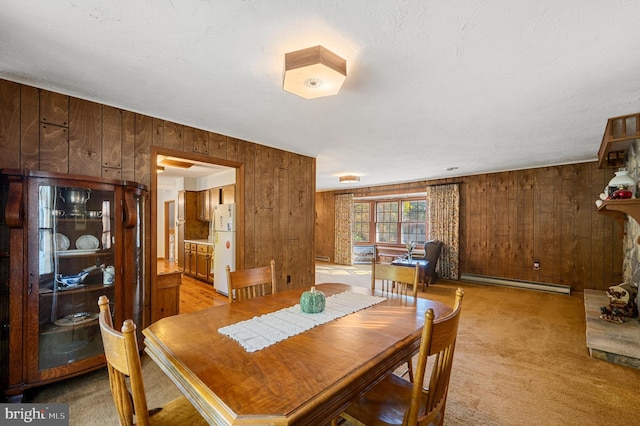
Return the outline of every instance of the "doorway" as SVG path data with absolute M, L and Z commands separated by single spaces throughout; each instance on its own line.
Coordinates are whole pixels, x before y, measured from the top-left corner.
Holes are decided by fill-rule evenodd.
M 150 274 L 150 294 L 152 311 L 158 303 L 163 303 L 158 294 L 158 258 L 171 259 L 171 234 L 173 234 L 173 256 L 175 267 L 177 268 L 176 256 L 180 256 L 178 245 L 178 211 L 177 198 L 166 199 L 165 191 L 159 185 L 159 174 L 156 168 L 158 161 L 169 157 L 173 162 L 194 165 L 193 169 L 199 168 L 222 169 L 235 170 L 236 213 L 239 218 L 244 218 L 244 165 L 238 162 L 211 157 L 201 154 L 178 151 L 166 148 L 152 146 L 150 162 L 153 168 L 151 172 L 150 199 L 150 247 L 151 251 Z M 239 220 L 237 224 L 237 237 L 240 242 L 244 233 L 244 220 Z M 237 244 L 236 260 L 238 258 L 238 267 L 243 267 L 243 257 Z M 190 174 L 185 167 L 184 177 Z M 164 172 L 171 168 L 164 166 Z M 173 170 L 173 174 L 179 173 Z

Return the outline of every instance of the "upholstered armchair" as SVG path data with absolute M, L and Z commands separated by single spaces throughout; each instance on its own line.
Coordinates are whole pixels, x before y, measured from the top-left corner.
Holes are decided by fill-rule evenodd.
M 414 255 L 413 259 L 427 260 L 429 262 L 424 273 L 424 282 L 428 284 L 435 283 L 437 279 L 436 266 L 441 253 L 443 242 L 438 240 L 427 241 L 424 245 L 424 257 Z

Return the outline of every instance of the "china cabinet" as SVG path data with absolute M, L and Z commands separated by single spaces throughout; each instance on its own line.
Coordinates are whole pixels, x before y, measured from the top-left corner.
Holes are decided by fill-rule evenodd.
M 104 365 L 103 347 L 98 324 L 98 297 L 105 294 L 111 302 L 114 324 L 121 324 L 124 319 L 133 318 L 141 331 L 144 302 L 144 231 L 141 220 L 147 191 L 145 187 L 136 183 L 74 175 L 1 169 L 3 223 L 1 235 L 3 246 L 8 247 L 8 298 L 3 298 L 1 310 L 9 312 L 7 323 L 3 319 L 3 338 L 8 344 L 2 346 L 3 382 L 6 398 L 15 401 L 20 400 L 23 391 L 28 388 L 84 373 Z

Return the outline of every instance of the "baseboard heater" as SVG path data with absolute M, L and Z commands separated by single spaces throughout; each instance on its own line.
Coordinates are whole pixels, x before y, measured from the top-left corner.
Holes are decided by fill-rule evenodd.
M 515 280 L 472 274 L 463 274 L 461 276 L 461 280 L 466 281 L 484 284 L 496 285 L 510 287 L 528 289 L 569 295 L 571 291 L 571 286 L 565 285 L 544 283 L 520 280 Z
M 326 256 L 316 256 L 316 258 L 315 259 L 320 261 L 329 262 L 330 262 L 330 257 Z

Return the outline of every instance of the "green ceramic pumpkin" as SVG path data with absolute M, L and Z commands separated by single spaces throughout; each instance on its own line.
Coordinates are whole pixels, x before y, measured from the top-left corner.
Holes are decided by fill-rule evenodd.
M 325 295 L 321 291 L 317 291 L 314 286 L 309 291 L 305 291 L 301 296 L 300 301 L 301 310 L 306 313 L 317 313 L 322 312 L 325 308 Z

